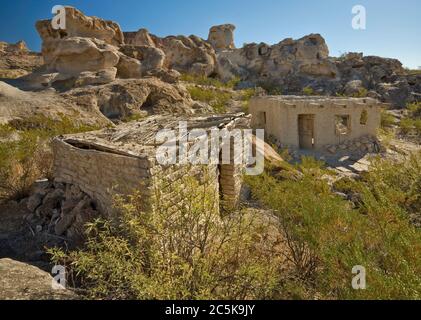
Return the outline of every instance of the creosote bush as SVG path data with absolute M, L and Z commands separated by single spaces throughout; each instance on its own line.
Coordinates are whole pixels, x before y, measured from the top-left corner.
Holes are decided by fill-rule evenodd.
M 5 200 L 19 200 L 27 196 L 30 190 L 31 185 L 39 178 L 45 178 L 50 176 L 52 163 L 52 155 L 49 144 L 52 137 L 62 134 L 81 132 L 97 129 L 98 127 L 82 125 L 75 125 L 69 118 L 62 116 L 59 120 L 55 120 L 42 116 L 35 116 L 24 119 L 11 121 L 9 124 L 0 126 L 0 199 Z
M 297 298 L 356 299 L 421 299 L 421 233 L 411 222 L 410 216 L 420 210 L 419 196 L 420 168 L 421 155 L 419 153 L 403 165 L 380 161 L 376 163 L 373 171 L 367 174 L 363 180 L 359 181 L 350 180 L 338 182 L 336 187 L 349 195 L 353 202 L 345 200 L 333 193 L 327 183 L 322 177 L 330 173 L 312 161 L 302 164 L 300 168 L 304 176 L 301 180 L 294 181 L 276 179 L 268 174 L 258 177 L 249 177 L 248 182 L 252 188 L 254 197 L 274 211 L 279 219 L 279 230 L 285 235 L 290 256 L 296 271 L 296 276 L 284 287 L 293 288 Z M 367 271 L 367 290 L 354 290 L 351 285 L 353 266 L 364 266 Z
M 193 86 L 189 86 L 188 90 L 193 100 L 195 100 L 208 103 L 214 110 L 215 112 L 220 113 L 226 112 L 227 105 L 232 97 L 231 93 L 213 89 L 211 88 L 205 88 Z
M 136 192 L 127 198 L 116 197 L 117 217 L 115 221 L 97 221 L 89 225 L 87 231 L 88 240 L 86 248 L 68 253 L 56 249 L 51 251 L 54 262 L 66 265 L 76 280 L 76 284 L 85 291 L 86 297 L 100 299 L 234 299 L 271 298 L 277 295 L 279 276 L 280 259 L 273 247 L 277 244 L 267 240 L 267 223 L 251 214 L 237 214 L 221 217 L 215 210 L 218 204 L 214 200 L 214 190 L 201 184 L 194 178 L 185 178 L 171 186 L 175 191 L 188 192 L 188 197 L 176 212 L 165 209 L 161 206 L 155 210 L 146 210 L 141 192 Z M 161 191 L 155 190 L 158 196 Z

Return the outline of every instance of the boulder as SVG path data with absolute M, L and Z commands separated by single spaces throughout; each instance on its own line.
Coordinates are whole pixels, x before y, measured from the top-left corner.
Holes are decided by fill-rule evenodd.
M 108 44 L 102 40 L 78 37 L 72 37 L 58 40 L 50 40 L 44 43 L 43 51 L 43 55 L 49 71 L 72 75 L 77 75 L 82 72 L 87 71 L 95 71 L 107 69 L 114 67 L 118 64 L 119 60 L 118 48 Z
M 112 21 L 108 21 L 95 17 L 89 17 L 85 15 L 77 9 L 69 6 L 65 6 L 66 22 L 66 30 L 56 30 L 52 28 L 51 20 L 41 20 L 36 23 L 36 28 L 44 43 L 53 40 L 57 40 L 70 37 L 76 37 L 93 38 L 102 40 L 108 44 L 115 46 L 118 46 L 124 43 L 124 36 L 118 24 Z
M 0 300 L 74 300 L 79 298 L 73 291 L 62 289 L 57 290 L 53 289 L 52 284 L 53 279 L 51 275 L 34 266 L 9 259 L 0 259 Z
M 231 24 L 224 24 L 222 25 L 214 26 L 210 29 L 208 38 L 208 42 L 211 44 L 214 49 L 217 50 L 235 49 L 234 38 L 234 32 L 236 27 Z
M 360 93 L 364 88 L 363 84 L 361 80 L 353 80 L 351 81 L 350 81 L 345 85 L 344 92 L 345 95 L 350 96 L 356 95 Z
M 159 113 L 170 114 L 190 114 L 193 112 L 191 108 L 193 102 L 188 92 L 184 86 L 177 84 L 172 84 L 166 83 L 156 78 L 146 78 L 142 79 L 118 79 L 111 83 L 93 87 L 76 88 L 65 93 L 64 95 L 68 100 L 80 105 L 82 109 L 86 106 L 99 110 L 107 117 L 111 119 L 120 119 L 145 111 L 149 114 L 155 114 Z
M 208 76 L 214 73 L 216 68 L 216 56 L 215 51 L 211 45 L 206 41 L 194 35 L 188 37 L 184 36 L 172 36 L 161 38 L 149 33 L 146 29 L 141 29 L 137 32 L 125 32 L 124 34 L 127 39 L 127 45 L 122 47 L 122 52 L 129 56 L 140 59 L 144 65 L 147 61 L 155 65 L 155 63 L 152 57 L 160 57 L 159 62 L 163 57 L 163 67 L 169 69 L 174 69 L 182 73 L 186 73 L 195 74 L 201 76 Z M 145 47 L 152 51 L 149 56 L 141 57 L 134 57 L 130 51 L 137 47 Z M 151 48 L 160 49 L 163 54 L 157 55 L 156 51 Z M 145 48 L 141 49 L 145 52 Z
M 155 47 L 156 45 L 148 30 L 143 28 L 144 29 L 141 29 L 136 32 L 125 32 L 124 35 L 125 39 L 125 43 L 128 45 L 142 46 Z

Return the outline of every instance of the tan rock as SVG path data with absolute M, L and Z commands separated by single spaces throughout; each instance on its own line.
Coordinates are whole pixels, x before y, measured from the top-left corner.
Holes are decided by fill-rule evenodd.
M 49 40 L 43 44 L 43 54 L 45 61 L 48 66 L 48 70 L 55 72 L 63 73 L 73 75 L 77 75 L 82 72 L 87 71 L 96 71 L 111 68 L 116 66 L 119 60 L 118 48 L 107 44 L 103 41 L 95 39 L 76 37 L 57 40 Z
M 0 259 L 0 300 L 73 300 L 78 298 L 76 294 L 69 290 L 54 290 L 52 286 L 52 276 L 36 267 L 9 259 Z
M 66 6 L 66 30 L 54 30 L 51 24 L 51 20 L 41 20 L 36 23 L 36 29 L 44 42 L 55 39 L 60 39 L 68 37 L 78 37 L 95 38 L 103 41 L 111 45 L 117 46 L 124 43 L 124 36 L 118 24 L 114 22 L 105 20 L 95 17 L 91 17 L 85 16 L 82 12 L 75 8 Z
M 231 24 L 224 24 L 222 25 L 214 26 L 210 29 L 208 38 L 208 42 L 212 45 L 215 50 L 235 49 L 234 38 L 234 32 L 236 27 Z

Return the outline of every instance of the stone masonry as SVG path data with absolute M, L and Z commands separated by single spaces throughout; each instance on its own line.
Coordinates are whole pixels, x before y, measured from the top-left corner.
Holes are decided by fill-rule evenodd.
M 234 127 L 246 118 L 241 115 L 224 115 L 218 116 L 187 118 L 179 118 L 172 116 L 153 116 L 144 121 L 128 123 L 114 128 L 93 132 L 62 136 L 55 139 L 53 143 L 54 155 L 54 178 L 56 182 L 76 185 L 94 200 L 101 211 L 107 214 L 113 213 L 113 197 L 118 194 L 126 195 L 131 194 L 134 190 L 142 192 L 147 208 L 177 210 L 183 206 L 183 199 L 187 198 L 182 189 L 173 188 L 174 182 L 179 181 L 184 177 L 195 177 L 201 185 L 206 185 L 208 191 L 215 194 L 214 200 L 216 205 L 228 210 L 234 208 L 238 202 L 241 184 L 241 165 L 234 164 L 230 165 L 195 165 L 191 164 L 161 165 L 156 161 L 156 153 L 158 145 L 155 140 L 156 133 L 162 129 L 176 129 L 180 120 L 188 122 L 188 128 L 203 128 L 207 130 L 214 128 L 229 128 Z
M 321 151 L 327 150 L 331 153 L 353 147 L 361 148 L 362 144 L 368 144 L 376 141 L 377 131 L 380 125 L 380 111 L 383 104 L 372 98 L 357 98 L 325 97 L 317 96 L 313 97 L 285 96 L 268 96 L 252 98 L 249 109 L 252 116 L 252 128 L 264 128 L 267 136 L 275 139 L 282 147 L 294 149 L 305 149 Z M 372 151 L 372 147 L 362 146 Z

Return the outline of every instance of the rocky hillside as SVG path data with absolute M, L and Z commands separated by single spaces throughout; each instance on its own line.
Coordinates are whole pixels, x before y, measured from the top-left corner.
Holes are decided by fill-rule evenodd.
M 407 103 L 421 100 L 421 75 L 408 74 L 399 60 L 370 56 L 365 56 L 361 53 L 349 53 L 339 58 L 330 57 L 328 47 L 323 37 L 318 34 L 311 34 L 297 40 L 285 39 L 274 45 L 252 43 L 236 50 L 234 44 L 234 34 L 235 26 L 228 24 L 212 27 L 207 41 L 194 36 L 187 37 L 183 36 L 160 38 L 149 33 L 144 29 L 134 32 L 124 33 L 127 43 L 134 45 L 147 46 L 159 48 L 166 53 L 165 64 L 181 72 L 188 72 L 206 76 L 218 77 L 224 81 L 240 78 L 239 88 L 261 86 L 277 94 L 302 94 L 304 88 L 315 94 L 329 95 L 368 96 L 380 99 L 384 102 L 390 103 L 395 107 L 405 107 Z
M 15 44 L 9 44 L 4 42 L 0 42 L 0 79 L 5 78 L 17 78 L 25 75 L 31 72 L 35 69 L 41 66 L 43 61 L 40 53 L 30 52 L 23 40 Z

